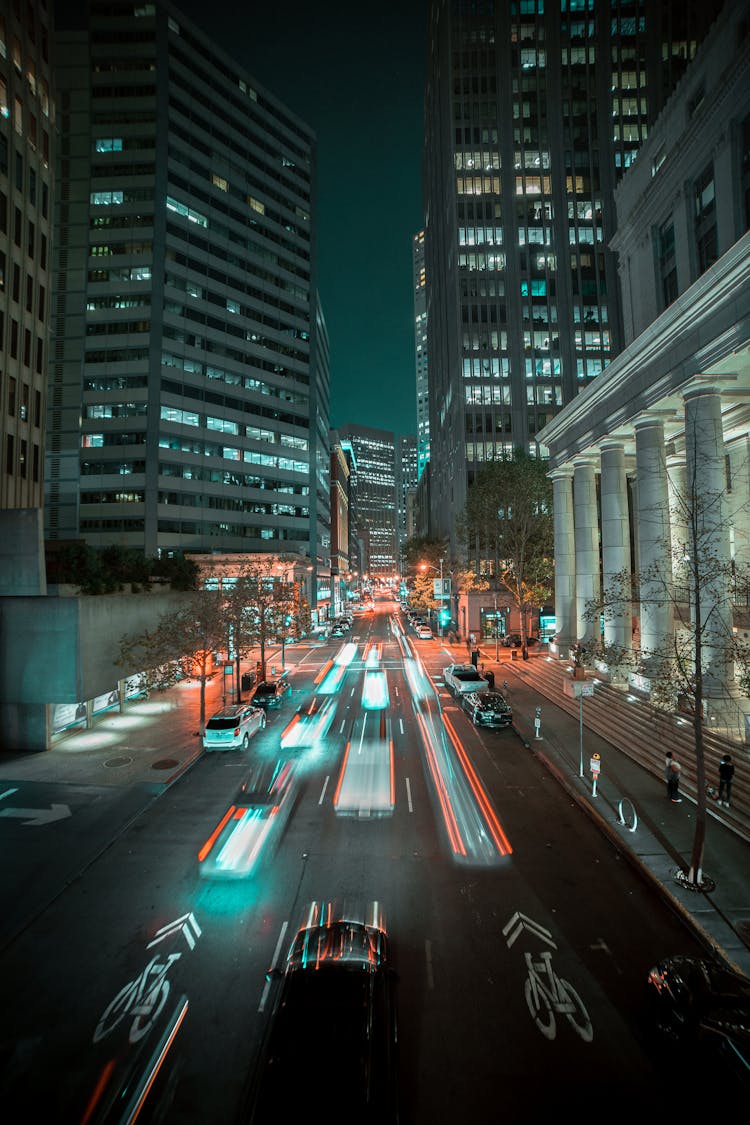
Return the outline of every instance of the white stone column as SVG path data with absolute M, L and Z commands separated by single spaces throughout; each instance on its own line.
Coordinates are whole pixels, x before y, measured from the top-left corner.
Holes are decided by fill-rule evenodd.
M 740 572 L 750 566 L 750 441 L 746 435 L 727 447 L 731 491 L 728 498 L 728 519 L 733 532 L 733 556 Z
M 732 613 L 729 532 L 726 516 L 726 486 L 725 457 L 719 392 L 712 385 L 686 392 L 685 397 L 686 481 L 693 498 L 695 535 L 691 553 L 695 560 L 689 577 L 694 591 L 698 589 L 700 597 L 700 614 L 693 605 L 693 617 L 700 634 L 702 651 L 703 689 L 705 697 L 718 699 L 736 694 L 733 662 L 731 654 L 733 617 Z
M 637 481 L 638 485 L 637 531 L 639 566 L 638 578 L 640 595 L 640 648 L 646 676 L 649 663 L 666 659 L 671 649 L 673 615 L 672 610 L 672 569 L 668 487 L 663 423 L 660 419 L 646 417 L 635 423 Z
M 671 548 L 673 581 L 675 586 L 682 587 L 686 584 L 685 567 L 685 558 L 688 540 L 688 523 L 689 495 L 686 485 L 685 460 L 674 455 L 667 456 L 667 465 Z
M 549 474 L 553 484 L 553 508 L 555 559 L 555 607 L 556 629 L 555 640 L 560 658 L 568 659 L 569 650 L 576 642 L 575 587 L 576 580 L 573 495 L 573 475 L 571 470 L 561 469 Z
M 599 534 L 595 467 L 592 461 L 582 459 L 574 461 L 573 493 L 574 499 L 576 602 L 576 640 L 584 644 L 599 638 L 598 618 L 590 621 L 586 615 L 590 603 L 600 598 L 600 577 Z
M 628 511 L 628 490 L 624 446 L 615 442 L 604 442 L 601 447 L 601 538 L 603 590 L 605 599 L 604 618 L 604 639 L 606 645 L 629 651 L 632 645 L 632 633 L 630 533 Z

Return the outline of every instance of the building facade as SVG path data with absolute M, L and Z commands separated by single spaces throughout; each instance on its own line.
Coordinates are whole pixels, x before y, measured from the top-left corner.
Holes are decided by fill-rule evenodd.
M 53 235 L 55 128 L 51 20 L 51 7 L 38 0 L 23 4 L 3 4 L 0 17 L 0 510 L 43 507 L 44 437 Z
M 389 431 L 349 423 L 339 428 L 340 439 L 351 446 L 354 456 L 352 467 L 352 494 L 357 532 L 364 545 L 365 558 L 362 562 L 362 574 L 367 573 L 371 578 L 392 577 L 398 573 L 396 475 L 396 454 L 395 435 Z
M 430 455 L 429 418 L 429 397 L 425 257 L 425 235 L 423 230 L 413 237 L 412 246 L 414 301 L 414 332 L 417 421 L 417 472 L 420 479 Z
M 623 345 L 617 264 L 608 244 L 615 227 L 614 191 L 721 5 L 587 0 L 552 5 L 539 0 L 432 1 L 430 12 L 424 160 L 426 271 L 430 394 L 431 534 L 449 537 L 456 551 L 456 522 L 465 507 L 467 488 L 485 463 L 509 457 L 516 447 L 540 454 L 538 432 L 607 368 Z M 481 570 L 488 561 L 470 559 Z
M 743 731 L 750 703 L 742 694 L 735 659 L 737 638 L 748 637 L 747 599 L 740 580 L 750 562 L 750 146 L 750 2 L 728 6 L 711 31 L 616 194 L 618 225 L 611 245 L 618 258 L 623 295 L 625 349 L 593 384 L 538 435 L 549 449 L 554 492 L 556 645 L 566 658 L 572 645 L 598 642 L 601 627 L 605 648 L 628 668 L 631 686 L 651 693 L 658 658 L 689 640 L 691 627 L 701 633 L 701 671 L 709 722 Z M 604 596 L 603 626 L 586 609 Z
M 418 437 L 414 435 L 400 435 L 397 440 L 396 471 L 397 527 L 397 544 L 400 558 L 402 549 L 409 536 L 409 521 L 408 517 L 409 499 L 416 489 L 418 481 Z
M 91 5 L 87 32 L 59 30 L 59 179 L 46 473 L 46 533 L 49 539 L 83 539 L 93 546 L 116 544 L 156 554 L 187 551 L 298 552 L 317 560 L 329 552 L 328 421 L 328 343 L 315 282 L 314 196 L 315 145 L 313 132 L 166 1 L 137 8 Z

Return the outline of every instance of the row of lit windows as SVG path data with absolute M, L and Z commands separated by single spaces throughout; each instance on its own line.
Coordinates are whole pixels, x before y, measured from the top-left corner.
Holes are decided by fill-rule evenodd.
M 249 540 L 261 540 L 296 541 L 302 537 L 300 533 L 292 533 L 291 529 L 279 528 L 259 528 L 252 524 L 231 524 L 226 522 L 212 523 L 205 521 L 197 521 L 158 519 L 157 530 L 159 534 L 221 539 L 230 538 Z M 131 519 L 122 518 L 112 519 L 99 519 L 81 518 L 80 523 L 81 531 L 85 533 L 136 533 L 140 536 L 144 530 L 144 520 L 138 517 Z
M 187 357 L 179 356 L 170 352 L 162 352 L 161 366 L 176 368 L 192 374 L 204 375 L 208 379 L 222 382 L 228 386 L 237 386 L 266 395 L 273 396 L 290 403 L 306 407 L 309 401 L 308 396 L 284 387 L 276 387 L 251 376 L 245 376 Z M 236 409 L 245 409 L 247 405 L 235 399 L 230 405 Z
M 253 514 L 290 516 L 301 519 L 309 517 L 309 508 L 285 504 L 264 503 L 226 494 L 216 495 L 206 493 L 158 492 L 157 503 L 161 505 L 173 504 L 182 507 L 196 507 Z M 81 492 L 81 505 L 145 503 L 145 490 L 125 491 L 111 491 Z

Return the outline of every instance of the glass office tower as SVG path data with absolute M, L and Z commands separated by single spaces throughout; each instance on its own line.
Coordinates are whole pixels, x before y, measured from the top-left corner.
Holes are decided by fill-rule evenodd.
M 315 141 L 312 131 L 168 2 L 143 5 L 90 4 L 87 30 L 59 30 L 59 131 L 57 244 L 49 389 L 46 514 L 49 539 L 83 538 L 93 546 L 117 544 L 156 553 L 182 551 L 297 551 L 328 555 L 328 341 L 315 283 L 314 199 Z
M 430 399 L 430 531 L 457 543 L 456 526 L 466 502 L 467 488 L 484 464 L 510 456 L 517 447 L 545 456 L 535 435 L 607 366 L 623 345 L 616 261 L 607 246 L 615 227 L 613 191 L 722 4 L 663 0 L 433 0 L 430 13 L 424 161 L 426 269 Z M 483 570 L 488 562 L 473 556 L 469 544 L 469 560 Z

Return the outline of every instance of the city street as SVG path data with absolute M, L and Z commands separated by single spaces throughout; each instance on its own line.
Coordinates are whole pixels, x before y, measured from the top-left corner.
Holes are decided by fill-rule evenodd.
M 176 1032 L 152 1095 L 171 1122 L 234 1122 L 257 1058 L 277 985 L 266 981 L 266 969 L 281 962 L 308 901 L 380 902 L 387 917 L 397 977 L 401 1122 L 541 1121 L 575 1108 L 578 1120 L 624 1120 L 658 1107 L 692 1104 L 691 1092 L 666 1090 L 641 1022 L 645 973 L 664 952 L 701 953 L 696 940 L 581 813 L 511 730 L 477 730 L 441 684 L 446 655 L 440 642 L 415 640 L 392 603 L 379 602 L 375 617 L 356 617 L 349 638 L 287 652 L 292 692 L 247 751 L 205 755 L 158 796 L 141 785 L 119 789 L 60 783 L 19 783 L 19 794 L 37 790 L 40 805 L 69 807 L 42 843 L 19 816 L 0 819 L 0 833 L 15 866 L 3 870 L 1 1099 L 11 1122 L 37 1118 L 62 1122 L 96 1120 L 109 1091 L 152 1058 L 159 1035 Z M 198 852 L 226 811 L 252 762 L 294 756 L 301 781 L 296 808 L 278 848 L 252 878 L 214 882 L 199 875 Z M 281 737 L 298 707 L 305 713 L 330 698 L 326 729 L 282 750 Z M 377 754 L 392 777 L 393 808 L 382 806 Z M 358 807 L 336 805 L 344 767 Z M 309 1098 L 335 1107 L 336 1090 L 322 1085 Z M 366 747 L 377 765 L 356 773 Z M 166 729 L 180 720 L 168 709 L 160 720 Z M 373 675 L 387 694 L 369 694 Z

